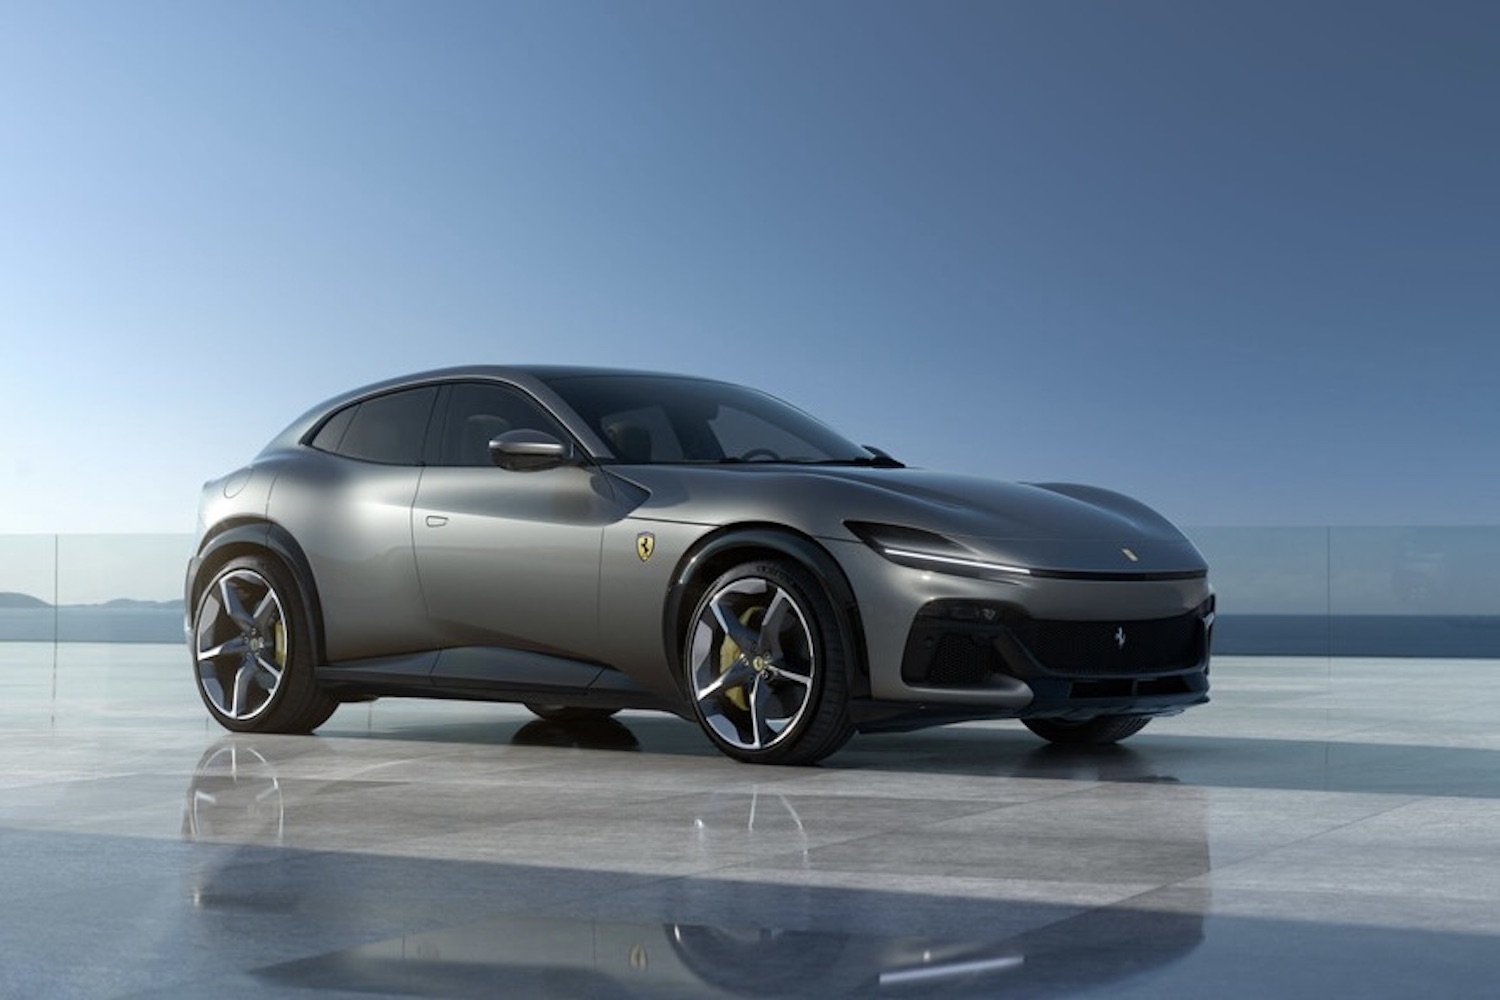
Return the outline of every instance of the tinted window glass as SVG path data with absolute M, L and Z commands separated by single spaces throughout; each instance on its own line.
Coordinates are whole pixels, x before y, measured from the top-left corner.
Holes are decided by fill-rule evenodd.
M 329 452 L 337 452 L 341 441 L 354 415 L 360 407 L 356 404 L 344 408 L 327 420 L 314 436 L 309 443 L 312 447 Z
M 544 431 L 563 440 L 569 439 L 566 431 L 530 397 L 510 387 L 493 383 L 461 383 L 453 386 L 441 435 L 440 463 L 449 466 L 492 466 L 488 445 L 493 438 L 510 430 L 527 429 Z
M 809 454 L 807 442 L 795 434 L 775 425 L 760 415 L 738 408 L 726 405 L 720 406 L 716 416 L 708 422 L 725 455 L 733 456 L 753 456 L 768 452 L 787 459 L 819 459 L 826 456 Z
M 726 383 L 680 377 L 623 375 L 619 376 L 559 376 L 548 383 L 609 445 L 619 460 L 635 463 L 754 461 L 825 462 L 869 462 L 873 456 L 802 411 L 756 390 Z
M 367 400 L 358 405 L 336 449 L 337 453 L 351 458 L 387 464 L 412 465 L 420 464 L 428 422 L 437 391 L 434 386 L 393 393 Z
M 635 409 L 613 410 L 602 415 L 598 426 L 614 454 L 623 461 L 633 463 L 674 462 L 685 460 L 685 451 L 668 412 L 663 406 L 654 405 Z

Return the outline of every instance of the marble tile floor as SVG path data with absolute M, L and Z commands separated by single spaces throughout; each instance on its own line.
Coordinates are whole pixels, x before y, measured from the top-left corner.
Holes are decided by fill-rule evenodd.
M 816 769 L 756 769 L 718 756 L 691 725 L 665 716 L 625 712 L 612 724 L 570 728 L 538 721 L 516 706 L 390 700 L 343 707 L 316 737 L 229 736 L 210 723 L 195 698 L 182 651 L 168 646 L 0 644 L 0 997 L 776 997 L 1465 998 L 1500 994 L 1500 662 L 1219 657 L 1213 704 L 1154 724 L 1119 748 L 1077 751 L 1044 746 L 1016 723 L 969 724 L 911 734 L 862 736 Z

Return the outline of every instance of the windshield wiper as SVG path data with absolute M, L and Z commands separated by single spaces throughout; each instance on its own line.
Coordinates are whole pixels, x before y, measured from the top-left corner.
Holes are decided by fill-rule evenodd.
M 884 453 L 870 456 L 859 456 L 841 459 L 830 459 L 811 464 L 893 469 L 906 468 L 905 464 Z
M 753 465 L 841 466 L 900 469 L 906 467 L 903 463 L 885 454 L 878 454 L 869 456 L 854 456 L 843 458 L 814 459 L 793 457 L 763 458 L 747 458 L 740 456 L 724 456 L 711 459 L 689 460 L 679 463 L 654 463 L 663 464 Z

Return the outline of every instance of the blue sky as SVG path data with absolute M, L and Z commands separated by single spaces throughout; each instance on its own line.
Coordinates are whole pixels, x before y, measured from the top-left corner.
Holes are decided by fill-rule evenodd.
M 913 464 L 1015 479 L 1092 481 L 1136 495 L 1186 525 L 1500 523 L 1500 7 L 1492 3 L 1158 2 L 816 3 L 178 2 L 8 4 L 0 50 L 0 532 L 192 531 L 199 484 L 248 460 L 272 434 L 321 397 L 395 373 L 466 362 L 597 362 L 719 375 L 774 391 Z

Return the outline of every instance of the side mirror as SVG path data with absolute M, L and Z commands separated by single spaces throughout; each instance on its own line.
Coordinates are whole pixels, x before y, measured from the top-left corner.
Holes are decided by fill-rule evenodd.
M 503 469 L 520 472 L 541 471 L 558 467 L 574 461 L 574 451 L 571 445 L 544 431 L 523 428 L 505 432 L 489 441 L 490 456 L 493 463 Z

